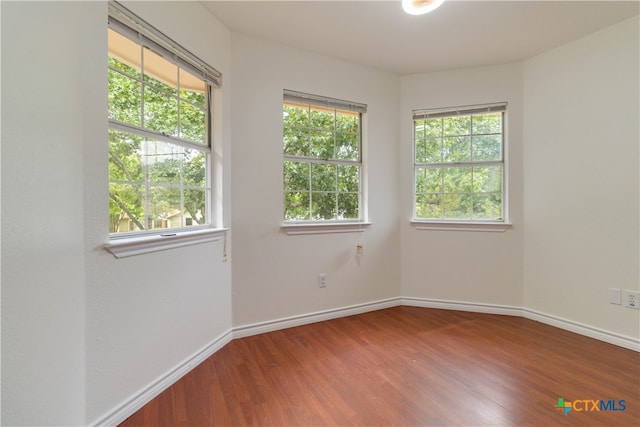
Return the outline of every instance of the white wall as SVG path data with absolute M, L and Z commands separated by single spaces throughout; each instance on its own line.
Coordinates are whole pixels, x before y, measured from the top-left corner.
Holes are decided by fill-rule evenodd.
M 525 176 L 524 305 L 529 308 L 637 339 L 640 335 L 640 311 L 608 304 L 607 291 L 609 287 L 639 290 L 639 115 L 639 44 L 638 21 L 636 17 L 529 60 L 524 63 L 524 129 L 525 143 L 524 160 Z
M 4 185 L 2 196 L 2 340 L 2 421 L 8 425 L 80 425 L 92 423 L 231 329 L 231 267 L 222 261 L 223 241 L 117 260 L 103 249 L 108 230 L 106 59 L 107 2 L 2 2 L 2 169 Z M 223 89 L 216 95 L 217 125 L 230 122 L 230 33 L 197 2 L 137 2 L 126 4 L 165 33 L 223 72 Z M 230 147 L 230 128 L 217 127 L 217 141 L 228 155 Z M 224 198 L 229 196 L 229 161 L 227 156 Z M 230 221 L 230 205 L 228 201 L 223 214 Z
M 401 114 L 402 142 L 400 152 L 401 176 L 400 185 L 402 198 L 398 208 L 402 222 L 401 270 L 402 296 L 417 298 L 514 306 L 520 306 L 522 302 L 522 75 L 521 63 L 406 76 L 402 78 Z M 513 226 L 503 233 L 458 231 L 435 231 L 417 230 L 409 224 L 412 216 L 413 158 L 412 110 L 488 103 L 508 101 L 508 115 L 506 129 L 506 153 L 508 172 L 508 199 L 509 219 Z
M 90 142 L 83 126 L 91 114 L 85 107 L 92 89 L 85 78 L 93 74 L 99 66 L 83 59 L 94 55 L 91 43 L 76 34 L 92 34 L 94 26 L 104 25 L 100 13 L 103 7 L 95 3 L 81 6 L 77 3 L 2 2 L 2 207 L 2 420 L 5 425 L 63 425 L 84 424 L 85 363 L 85 288 L 83 224 L 84 210 L 83 147 Z
M 232 106 L 233 154 L 232 172 L 234 249 L 233 319 L 236 326 L 395 297 L 399 295 L 399 245 L 397 213 L 398 165 L 398 136 L 399 78 L 392 74 L 320 56 L 233 33 L 232 39 L 234 86 Z M 282 104 L 283 88 L 368 104 L 366 154 L 368 158 L 369 218 L 374 225 L 363 233 L 292 236 L 279 231 L 283 220 L 282 139 Z M 320 289 L 317 284 L 318 273 L 328 273 L 328 287 Z M 355 255 L 355 245 L 360 240 L 364 245 L 364 255 L 359 261 Z

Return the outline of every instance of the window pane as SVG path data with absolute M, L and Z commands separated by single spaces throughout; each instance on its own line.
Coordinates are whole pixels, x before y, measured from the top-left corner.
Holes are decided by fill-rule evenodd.
M 502 192 L 502 178 L 503 170 L 502 166 L 493 166 L 489 167 L 473 167 L 473 192 Z
M 359 203 L 359 195 L 356 193 L 338 193 L 338 212 L 337 219 L 358 219 L 359 217 L 358 207 Z
M 492 113 L 490 114 L 480 115 L 476 115 L 472 116 L 473 128 L 473 134 L 498 134 L 502 133 L 502 113 Z
M 283 132 L 284 154 L 292 156 L 309 156 L 309 138 L 307 129 L 294 128 L 284 127 Z
M 133 64 L 133 66 L 128 65 L 122 62 L 115 57 L 108 56 L 108 67 L 119 72 L 118 74 L 123 74 L 133 79 L 138 81 L 142 79 L 142 75 L 140 71 L 139 64 Z
M 426 170 L 424 169 L 416 169 L 415 174 L 415 192 L 418 193 L 425 193 L 427 190 L 426 174 Z
M 359 161 L 359 139 L 357 135 L 353 134 L 345 134 L 338 133 L 336 136 L 336 141 L 337 149 L 336 158 L 350 160 Z
M 184 199 L 185 215 L 186 221 L 185 226 L 206 224 L 209 219 L 207 208 L 207 201 L 210 195 L 210 188 L 207 187 L 206 170 L 206 154 L 197 150 L 191 149 L 184 149 L 183 172 L 183 179 L 185 187 L 184 194 Z M 193 188 L 188 187 L 200 187 L 203 189 Z M 189 218 L 191 218 L 191 224 L 189 224 Z
M 416 193 L 433 193 L 442 191 L 442 182 L 443 172 L 441 168 L 435 169 L 421 169 L 416 171 Z
M 116 71 L 110 69 L 108 72 L 108 83 L 109 119 L 140 126 L 141 122 L 141 98 L 142 94 L 141 83 Z
M 488 194 L 474 194 L 473 201 L 473 217 L 477 219 L 497 220 L 502 219 L 502 197 L 501 193 L 490 193 Z
M 350 133 L 355 134 L 359 133 L 359 114 L 351 112 L 336 110 L 336 123 L 335 127 L 337 132 Z
M 456 193 L 454 192 L 464 193 L 471 192 L 471 167 L 465 168 L 444 168 L 443 170 L 444 192 L 449 193 Z
M 311 156 L 320 158 L 325 159 L 334 158 L 334 131 L 311 130 Z
M 154 141 L 149 141 L 145 144 L 147 148 L 144 157 L 144 163 L 147 165 L 150 182 L 169 184 L 180 184 L 181 179 L 183 152 L 183 148 L 174 144 Z
M 181 86 L 180 97 L 181 99 L 188 102 L 196 107 L 206 111 L 206 104 L 205 106 L 206 99 L 205 95 L 204 90 L 202 92 L 198 91 L 194 91 L 184 90 Z M 204 82 L 201 83 L 204 85 Z
M 502 135 L 486 135 L 482 136 L 472 136 L 473 146 L 473 161 L 499 160 L 498 161 L 502 159 L 502 154 L 501 150 L 502 142 Z
M 336 191 L 337 187 L 337 179 L 336 166 L 327 164 L 311 164 L 312 178 L 311 189 L 315 191 Z
M 439 163 L 443 161 L 442 156 L 443 155 L 442 148 L 442 139 L 437 137 L 427 136 L 425 143 L 425 163 Z
M 193 149 L 184 148 L 183 171 L 184 186 L 207 187 L 206 172 L 206 153 Z
M 144 213 L 144 206 L 146 198 L 145 181 L 145 172 L 142 159 L 142 155 L 144 143 L 142 138 L 131 134 L 109 130 L 109 229 L 110 233 L 118 233 L 147 229 Z
M 143 145 L 143 138 L 132 134 L 109 130 L 109 181 L 126 181 L 132 183 L 144 183 L 145 179 L 142 159 Z
M 471 219 L 471 194 L 444 194 L 444 219 Z
M 183 222 L 183 212 L 181 209 L 181 193 L 179 188 L 173 188 L 161 186 L 159 187 L 149 187 L 149 206 L 147 214 L 149 220 L 150 228 L 163 228 L 180 227 Z
M 442 119 L 442 125 L 443 135 L 447 136 L 448 135 L 454 136 L 463 135 L 471 135 L 471 116 L 462 116 L 460 117 L 448 117 Z
M 284 189 L 287 191 L 308 191 L 310 187 L 309 176 L 310 164 L 297 162 L 285 161 L 284 164 Z
M 182 224 L 178 225 L 171 225 L 174 226 L 182 226 L 182 227 L 206 224 L 207 220 L 206 203 L 208 189 L 184 189 L 184 215 Z
M 443 149 L 443 162 L 463 162 L 471 160 L 470 137 L 466 136 L 459 136 L 455 137 L 444 138 Z
M 416 139 L 415 144 L 415 163 L 418 164 L 424 164 L 426 161 L 426 141 L 423 139 Z
M 336 219 L 336 193 L 313 192 L 311 193 L 312 207 L 311 217 L 315 220 L 325 220 Z
M 441 194 L 420 194 L 416 196 L 416 218 L 425 219 L 442 219 L 442 200 L 443 198 Z
M 178 102 L 177 98 L 169 97 L 164 92 L 154 89 L 149 86 L 145 86 L 144 91 L 144 127 L 173 136 L 178 136 Z
M 309 127 L 309 111 L 307 105 L 296 104 L 286 103 L 283 107 L 283 123 L 285 127 Z
M 442 137 L 443 127 L 443 123 L 442 119 L 430 119 L 424 121 L 425 129 L 425 136 L 438 137 Z
M 418 120 L 414 122 L 414 137 L 416 141 L 421 141 L 425 139 L 425 121 L 423 120 Z
M 145 186 L 135 185 L 109 182 L 109 233 L 119 233 L 144 230 L 147 228 L 144 217 Z
M 323 129 L 335 130 L 335 123 L 334 125 L 335 117 L 335 110 L 321 107 L 311 106 L 310 111 L 310 125 L 312 128 Z
M 310 219 L 310 200 L 308 192 L 285 192 L 285 215 L 284 213 L 285 220 L 291 220 L 302 221 Z
M 357 193 L 359 190 L 359 166 L 337 166 L 338 176 L 338 184 L 337 189 L 341 192 L 353 192 Z
M 191 141 L 206 144 L 206 120 L 205 111 L 185 102 L 180 102 L 180 137 Z
M 421 164 L 436 163 L 440 163 L 443 161 L 442 156 L 442 139 L 438 137 L 427 136 L 426 139 L 416 140 L 416 163 Z

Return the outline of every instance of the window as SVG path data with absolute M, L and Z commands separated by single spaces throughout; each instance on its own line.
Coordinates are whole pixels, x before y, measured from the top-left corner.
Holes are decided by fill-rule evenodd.
M 438 110 L 421 110 L 413 112 L 414 130 L 414 173 L 415 195 L 414 216 L 416 220 L 434 221 L 495 222 L 504 222 L 505 214 L 504 178 L 505 174 L 504 149 L 504 117 L 506 110 L 506 103 Z
M 367 110 L 365 105 L 285 90 L 283 106 L 283 135 L 284 217 L 285 222 L 334 222 L 345 221 L 356 222 L 363 220 L 362 191 L 362 115 Z
M 109 182 L 109 229 L 111 237 L 135 233 L 162 234 L 167 230 L 207 228 L 211 226 L 211 184 L 210 180 L 211 126 L 211 88 L 219 85 L 221 76 L 216 70 L 208 66 L 116 2 L 109 2 L 108 56 Z

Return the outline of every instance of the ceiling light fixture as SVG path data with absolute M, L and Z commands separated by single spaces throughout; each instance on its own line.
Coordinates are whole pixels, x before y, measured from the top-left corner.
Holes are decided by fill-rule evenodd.
M 440 6 L 445 0 L 402 0 L 402 6 L 404 11 L 409 14 L 414 15 L 418 15 L 425 14 L 434 10 Z

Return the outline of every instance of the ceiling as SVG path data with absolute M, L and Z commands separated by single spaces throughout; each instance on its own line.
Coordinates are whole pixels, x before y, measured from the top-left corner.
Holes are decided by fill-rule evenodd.
M 640 1 L 523 1 L 447 0 L 440 8 L 426 15 L 410 16 L 402 11 L 400 0 L 354 1 L 249 1 L 238 0 L 234 1 L 201 1 L 232 32 L 246 34 L 328 56 L 393 72 L 401 75 L 513 62 L 528 58 L 639 14 Z

